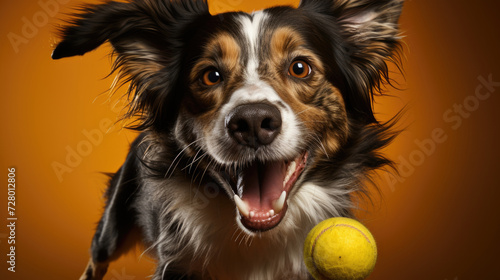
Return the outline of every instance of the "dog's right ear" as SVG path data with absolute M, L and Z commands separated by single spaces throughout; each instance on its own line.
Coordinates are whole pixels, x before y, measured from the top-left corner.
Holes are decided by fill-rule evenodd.
M 76 14 L 74 18 L 69 21 L 69 26 L 64 27 L 59 31 L 62 39 L 57 45 L 52 54 L 53 59 L 82 55 L 98 47 L 108 40 L 120 54 L 120 44 L 124 42 L 125 37 L 132 37 L 137 38 L 145 36 L 167 39 L 176 35 L 172 28 L 180 28 L 188 22 L 187 18 L 192 18 L 199 15 L 209 15 L 207 4 L 205 0 L 186 1 L 178 0 L 167 1 L 157 0 L 138 0 L 133 2 L 119 2 L 111 1 L 95 5 L 86 5 L 79 9 L 81 13 Z
M 120 36 L 126 30 L 120 27 L 126 26 L 128 20 L 132 14 L 133 6 L 129 3 L 110 2 L 100 5 L 88 5 L 81 8 L 82 13 L 78 15 L 73 19 L 68 22 L 72 25 L 67 26 L 60 30 L 62 41 L 58 43 L 52 54 L 52 59 L 58 59 L 78 55 L 82 55 L 95 49 L 108 40 L 112 41 Z

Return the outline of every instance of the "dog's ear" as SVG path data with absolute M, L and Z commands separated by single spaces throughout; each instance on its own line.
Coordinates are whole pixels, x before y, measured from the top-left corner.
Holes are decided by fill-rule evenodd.
M 95 5 L 86 5 L 80 9 L 80 13 L 75 15 L 68 25 L 60 29 L 61 40 L 52 53 L 52 58 L 57 59 L 84 54 L 95 49 L 105 42 L 110 42 L 116 57 L 113 67 L 113 71 L 120 71 L 120 76 L 125 82 L 130 81 L 129 93 L 132 97 L 128 112 L 125 117 L 138 115 L 142 121 L 139 125 L 132 127 L 141 130 L 159 123 L 165 124 L 167 117 L 162 117 L 163 111 L 174 111 L 159 107 L 171 102 L 177 97 L 170 95 L 177 82 L 179 73 L 182 63 L 182 52 L 189 43 L 190 38 L 202 20 L 210 15 L 206 0 L 137 0 L 128 2 L 119 2 L 111 1 Z
M 79 9 L 82 14 L 76 14 L 74 18 L 67 22 L 71 24 L 60 29 L 60 34 L 62 38 L 52 53 L 52 59 L 58 59 L 78 55 L 82 55 L 95 49 L 108 40 L 112 41 L 122 36 L 124 32 L 133 28 L 136 23 L 128 22 L 133 16 L 133 11 L 135 7 L 128 3 L 108 2 L 109 3 L 98 5 L 89 5 L 83 6 Z M 127 26 L 128 24 L 128 28 L 120 28 Z
M 342 52 L 350 59 L 341 67 L 348 79 L 349 87 L 354 91 L 361 94 L 348 96 L 348 99 L 359 99 L 357 100 L 346 100 L 354 105 L 356 111 L 371 121 L 375 121 L 372 111 L 372 99 L 374 90 L 380 90 L 382 81 L 389 81 L 386 60 L 394 60 L 400 45 L 400 33 L 398 23 L 404 0 L 302 0 L 300 6 L 304 10 L 325 15 L 332 21 L 332 25 L 337 26 L 344 44 Z
M 119 53 L 123 48 L 128 49 L 122 45 L 132 41 L 139 42 L 148 37 L 167 41 L 178 34 L 169 33 L 175 29 L 182 29 L 194 16 L 209 15 L 207 4 L 205 0 L 184 1 L 180 0 L 167 1 L 155 0 L 139 0 L 132 2 L 120 2 L 110 1 L 103 4 L 91 5 L 86 5 L 80 8 L 80 12 L 69 21 L 69 25 L 60 29 L 61 40 L 53 51 L 52 58 L 57 59 L 84 54 L 95 49 L 108 40 Z M 135 38 L 140 40 L 129 40 Z
M 186 37 L 190 30 L 190 24 L 199 17 L 209 15 L 207 4 L 205 0 L 184 1 L 180 0 L 165 1 L 159 0 L 138 0 L 131 2 L 118 2 L 110 1 L 103 4 L 82 6 L 80 13 L 75 15 L 68 26 L 63 27 L 60 31 L 62 39 L 53 51 L 52 58 L 57 59 L 84 54 L 95 49 L 108 40 L 113 47 L 114 51 L 117 56 L 115 68 L 121 67 L 123 71 L 130 75 L 133 80 L 136 75 L 143 75 L 164 66 L 167 59 L 170 64 L 175 53 L 184 42 L 179 42 L 180 38 Z
M 363 60 L 374 60 L 385 59 L 391 56 L 392 52 L 397 45 L 400 39 L 398 22 L 402 9 L 404 0 L 302 0 L 300 4 L 300 8 L 330 16 L 335 23 L 339 28 L 342 36 L 346 41 L 349 48 L 348 53 L 355 58 L 363 57 Z

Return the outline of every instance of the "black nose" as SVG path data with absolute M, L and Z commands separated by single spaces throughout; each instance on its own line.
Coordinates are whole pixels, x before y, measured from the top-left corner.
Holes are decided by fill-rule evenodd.
M 230 136 L 240 144 L 251 147 L 256 149 L 261 146 L 271 144 L 281 130 L 282 121 L 280 111 L 275 106 L 262 103 L 255 103 L 253 104 L 247 104 L 238 106 L 230 112 L 226 118 L 226 127 Z

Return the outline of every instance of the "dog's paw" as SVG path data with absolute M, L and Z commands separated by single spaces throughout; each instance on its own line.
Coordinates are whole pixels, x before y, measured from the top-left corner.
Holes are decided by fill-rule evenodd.
M 109 264 L 102 264 L 98 263 L 98 264 L 94 263 L 91 258 L 84 272 L 80 278 L 78 279 L 81 280 L 102 280 L 107 271 L 108 265 Z

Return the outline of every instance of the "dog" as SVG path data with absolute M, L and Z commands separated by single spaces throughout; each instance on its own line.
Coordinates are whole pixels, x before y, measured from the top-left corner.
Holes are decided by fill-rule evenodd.
M 397 62 L 402 44 L 398 22 L 403 4 L 403 0 L 303 0 L 298 7 L 278 6 L 251 13 L 233 12 L 211 15 L 206 0 L 138 0 L 125 2 L 112 1 L 83 6 L 60 31 L 61 40 L 53 50 L 52 59 L 82 55 L 107 42 L 111 44 L 115 59 L 112 70 L 129 83 L 127 116 L 138 120 L 129 127 L 141 132 L 132 144 L 125 162 L 111 178 L 106 194 L 107 203 L 92 240 L 90 261 L 80 279 L 103 279 L 109 263 L 139 242 L 158 260 L 152 279 L 312 279 L 304 264 L 302 254 L 303 243 L 309 230 L 321 220 L 338 216 L 352 217 L 357 194 L 368 194 L 367 187 L 374 170 L 391 166 L 391 161 L 379 152 L 395 138 L 394 120 L 383 123 L 376 120 L 372 107 L 373 99 L 389 81 L 388 62 Z

